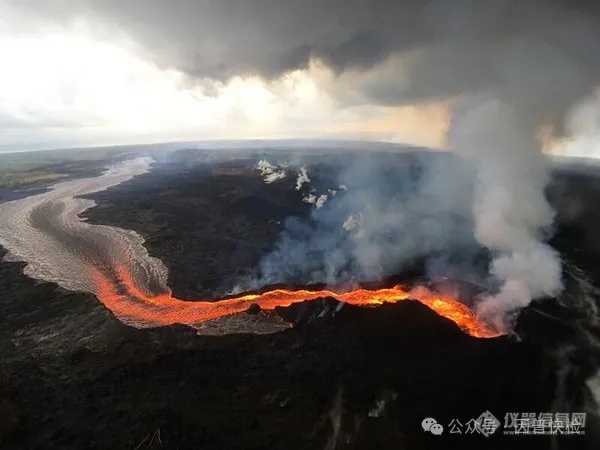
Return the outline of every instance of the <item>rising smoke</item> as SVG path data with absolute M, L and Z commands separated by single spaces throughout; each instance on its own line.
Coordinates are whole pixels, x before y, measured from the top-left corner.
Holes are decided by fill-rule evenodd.
M 286 176 L 286 172 L 285 167 L 280 166 L 271 164 L 268 160 L 262 159 L 256 164 L 256 169 L 260 171 L 264 181 L 268 184 L 272 183 L 276 181 L 284 179 Z
M 453 272 L 451 261 L 457 252 L 464 256 L 458 265 L 463 272 L 477 273 L 481 266 L 474 267 L 477 246 L 488 250 L 491 261 L 485 272 L 488 286 L 497 286 L 497 293 L 484 298 L 477 310 L 481 316 L 503 328 L 510 313 L 528 305 L 533 299 L 558 295 L 562 288 L 560 255 L 545 243 L 551 232 L 554 214 L 545 197 L 545 190 L 548 179 L 548 162 L 538 139 L 538 131 L 543 125 L 559 135 L 572 130 L 572 108 L 593 91 L 598 70 L 598 58 L 591 53 L 590 38 L 595 35 L 586 19 L 576 13 L 558 8 L 556 2 L 546 11 L 537 3 L 530 8 L 523 7 L 522 14 L 514 27 L 492 20 L 492 33 L 483 40 L 479 27 L 458 29 L 448 24 L 441 33 L 448 40 L 428 46 L 410 64 L 403 89 L 395 88 L 387 93 L 420 97 L 456 93 L 448 142 L 458 160 L 441 164 L 421 160 L 421 172 L 416 179 L 410 170 L 396 168 L 390 179 L 390 166 L 365 156 L 340 173 L 340 181 L 348 186 L 348 191 L 314 211 L 309 223 L 292 219 L 273 253 L 267 256 L 261 266 L 263 281 L 283 281 L 301 274 L 313 280 L 333 283 L 364 279 L 376 279 L 399 271 L 419 258 L 425 258 L 429 269 L 441 275 Z M 512 14 L 520 11 L 514 2 L 497 2 L 511 6 Z M 480 10 L 475 7 L 471 21 L 478 23 Z M 445 16 L 438 11 L 428 11 L 441 22 Z
M 558 295 L 562 288 L 560 255 L 544 242 L 550 236 L 554 214 L 545 196 L 545 188 L 549 178 L 547 158 L 541 151 L 535 132 L 545 116 L 532 114 L 533 108 L 551 92 L 534 92 L 531 97 L 516 101 L 501 90 L 491 90 L 471 95 L 456 103 L 449 139 L 454 155 L 418 153 L 401 156 L 402 164 L 390 162 L 385 155 L 360 156 L 339 166 L 338 183 L 346 187 L 331 201 L 324 195 L 307 194 L 303 200 L 316 205 L 309 220 L 290 218 L 276 248 L 261 262 L 261 276 L 257 284 L 307 280 L 335 284 L 378 279 L 395 274 L 422 260 L 430 276 L 458 277 L 497 288 L 497 293 L 484 298 L 477 310 L 484 319 L 504 330 L 510 313 L 528 305 L 533 299 Z M 481 263 L 481 246 L 489 252 L 492 262 L 488 265 Z
M 455 108 L 449 139 L 452 150 L 473 164 L 476 170 L 473 210 L 476 240 L 492 253 L 489 276 L 501 284 L 500 292 L 484 299 L 478 308 L 479 315 L 501 327 L 506 327 L 506 314 L 528 305 L 533 299 L 554 296 L 560 293 L 562 288 L 560 255 L 544 242 L 551 228 L 554 214 L 544 194 L 549 177 L 549 162 L 537 137 L 540 126 L 550 123 L 553 129 L 562 132 L 570 109 L 593 87 L 580 64 L 576 63 L 564 49 L 551 46 L 544 40 L 545 34 L 516 41 L 512 40 L 496 50 L 497 66 L 496 82 L 485 89 L 466 94 Z M 580 36 L 575 33 L 570 36 L 561 36 L 565 48 L 582 50 L 588 44 L 579 40 Z
M 281 282 L 322 282 L 333 284 L 378 280 L 397 273 L 413 264 L 416 260 L 426 258 L 431 274 L 446 275 L 451 264 L 461 264 L 472 268 L 478 251 L 473 237 L 470 205 L 472 196 L 472 168 L 448 154 L 436 154 L 424 152 L 408 152 L 400 158 L 395 154 L 378 154 L 374 157 L 359 153 L 331 163 L 336 174 L 329 182 L 329 186 L 340 186 L 336 189 L 304 185 L 306 191 L 328 192 L 327 201 L 314 207 L 308 219 L 292 217 L 285 222 L 285 229 L 272 252 L 262 259 L 260 266 L 260 275 L 252 287 Z M 309 175 L 317 183 L 317 177 Z
M 296 189 L 297 191 L 301 190 L 303 185 L 306 184 L 310 183 L 310 179 L 308 175 L 306 167 L 301 167 L 298 172 L 298 174 L 296 184 Z
M 492 252 L 490 275 L 502 284 L 498 294 L 488 297 L 477 307 L 480 315 L 504 329 L 505 314 L 528 305 L 535 298 L 553 296 L 559 293 L 562 287 L 560 258 L 557 252 L 543 242 L 553 222 L 553 212 L 545 197 L 545 188 L 548 178 L 546 157 L 542 154 L 533 129 L 528 128 L 520 118 L 521 112 L 497 97 L 484 96 L 471 99 L 464 111 L 458 114 L 453 124 L 451 140 L 454 150 L 475 165 L 477 173 L 475 183 L 474 199 L 472 207 L 475 224 L 474 234 L 478 242 Z

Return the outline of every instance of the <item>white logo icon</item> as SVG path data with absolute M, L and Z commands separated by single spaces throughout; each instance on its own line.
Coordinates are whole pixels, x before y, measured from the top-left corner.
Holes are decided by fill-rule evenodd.
M 494 433 L 501 425 L 499 420 L 489 411 L 485 411 L 475 420 L 478 431 L 484 436 L 488 437 Z
M 432 433 L 434 435 L 440 435 L 444 432 L 444 428 L 441 424 L 437 423 L 436 419 L 429 417 L 425 418 L 422 422 L 422 427 L 424 431 L 428 431 Z

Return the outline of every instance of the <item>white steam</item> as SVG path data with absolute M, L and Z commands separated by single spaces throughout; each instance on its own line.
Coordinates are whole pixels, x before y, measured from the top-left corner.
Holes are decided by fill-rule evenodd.
M 318 209 L 322 208 L 325 204 L 328 198 L 328 196 L 324 194 L 318 196 L 313 194 L 309 194 L 303 198 L 304 203 L 313 204 Z
M 282 179 L 286 178 L 286 172 L 284 167 L 272 165 L 269 161 L 265 160 L 260 160 L 257 164 L 256 168 L 261 171 L 261 175 L 265 183 L 269 184 Z
M 262 285 L 285 282 L 312 282 L 336 284 L 358 281 L 378 280 L 401 272 L 435 253 L 427 267 L 433 276 L 448 275 L 448 268 L 452 263 L 467 267 L 460 272 L 467 277 L 476 276 L 480 271 L 470 262 L 477 257 L 470 216 L 472 170 L 457 158 L 446 153 L 409 152 L 398 154 L 380 154 L 374 157 L 367 152 L 351 154 L 341 159 L 333 157 L 329 160 L 328 172 L 332 175 L 325 178 L 313 177 L 317 184 L 337 186 L 336 195 L 314 191 L 306 195 L 305 201 L 315 205 L 308 217 L 289 217 L 285 222 L 284 229 L 272 251 L 264 256 L 259 266 L 258 277 L 247 281 L 246 289 L 252 289 Z
M 305 183 L 306 184 L 310 183 L 310 179 L 308 175 L 306 167 L 301 167 L 298 172 L 298 174 L 296 184 L 296 190 L 299 191 L 302 187 Z
M 474 189 L 473 213 L 475 224 L 474 234 L 478 242 L 492 252 L 493 257 L 489 274 L 501 283 L 500 293 L 485 299 L 478 307 L 479 315 L 500 327 L 504 327 L 506 313 L 525 307 L 535 298 L 557 295 L 562 290 L 560 257 L 554 250 L 543 242 L 545 232 L 552 224 L 554 214 L 545 197 L 545 188 L 548 178 L 547 159 L 541 152 L 534 134 L 529 127 L 520 120 L 520 113 L 508 104 L 494 97 L 472 97 L 463 113 L 458 114 L 452 126 L 451 139 L 453 149 L 475 165 L 477 174 Z
M 348 217 L 342 224 L 342 228 L 348 232 L 350 232 L 354 230 L 359 230 L 360 228 L 361 223 L 363 220 L 362 212 L 357 214 L 353 214 Z
M 582 101 L 575 105 L 570 111 L 565 120 L 565 129 L 567 136 L 559 141 L 555 141 L 549 150 L 567 156 L 587 157 L 596 158 L 600 153 L 600 90 L 596 90 L 593 94 L 588 96 Z M 594 159 L 585 162 L 589 164 L 598 160 Z
M 337 193 L 337 190 L 327 189 L 328 194 L 320 194 L 315 193 L 316 189 L 313 188 L 309 194 L 303 196 L 302 201 L 306 203 L 314 205 L 317 209 L 321 209 L 326 203 L 330 196 L 334 197 Z M 311 180 L 308 174 L 308 172 L 305 166 L 303 166 L 298 170 L 298 174 L 296 182 L 296 190 L 300 191 L 304 185 L 309 185 Z

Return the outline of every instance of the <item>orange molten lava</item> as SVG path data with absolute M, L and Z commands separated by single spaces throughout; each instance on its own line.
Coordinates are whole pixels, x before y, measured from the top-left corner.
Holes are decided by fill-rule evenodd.
M 96 287 L 96 294 L 101 302 L 119 318 L 136 324 L 167 325 L 178 323 L 198 327 L 204 322 L 246 311 L 252 303 L 258 304 L 263 310 L 272 310 L 276 307 L 286 307 L 292 304 L 323 297 L 333 297 L 340 301 L 354 305 L 368 307 L 410 299 L 417 300 L 430 308 L 438 314 L 453 321 L 466 333 L 472 336 L 483 338 L 496 337 L 498 333 L 481 323 L 467 306 L 452 298 L 446 297 L 422 287 L 406 291 L 400 284 L 390 288 L 374 290 L 360 289 L 340 293 L 327 290 L 288 290 L 278 289 L 259 294 L 243 295 L 218 301 L 182 301 L 168 294 L 158 295 L 151 295 L 138 288 L 130 272 L 124 266 L 118 266 L 116 276 L 117 280 L 113 280 L 97 268 L 90 268 Z

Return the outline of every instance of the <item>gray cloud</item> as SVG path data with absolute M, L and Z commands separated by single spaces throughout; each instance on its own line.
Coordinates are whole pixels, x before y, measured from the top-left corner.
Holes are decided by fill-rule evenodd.
M 257 74 L 270 78 L 294 69 L 305 68 L 312 58 L 321 60 L 338 73 L 351 69 L 367 70 L 376 66 L 394 53 L 414 50 L 420 54 L 409 68 L 412 82 L 408 89 L 379 85 L 376 81 L 364 92 L 381 103 L 398 103 L 414 97 L 454 94 L 495 81 L 502 82 L 502 70 L 497 67 L 511 62 L 512 57 L 530 59 L 531 75 L 542 76 L 550 56 L 553 62 L 566 62 L 577 67 L 581 76 L 595 79 L 600 58 L 595 54 L 594 41 L 598 38 L 597 25 L 598 8 L 591 1 L 535 0 L 526 2 L 514 0 L 434 0 L 427 2 L 415 0 L 308 0 L 304 1 L 246 0 L 155 0 L 105 1 L 35 0 L 20 2 L 9 0 L 17 8 L 26 8 L 29 14 L 50 20 L 63 22 L 77 16 L 93 17 L 127 32 L 144 47 L 149 56 L 162 65 L 177 68 L 194 77 L 223 79 L 240 74 Z

